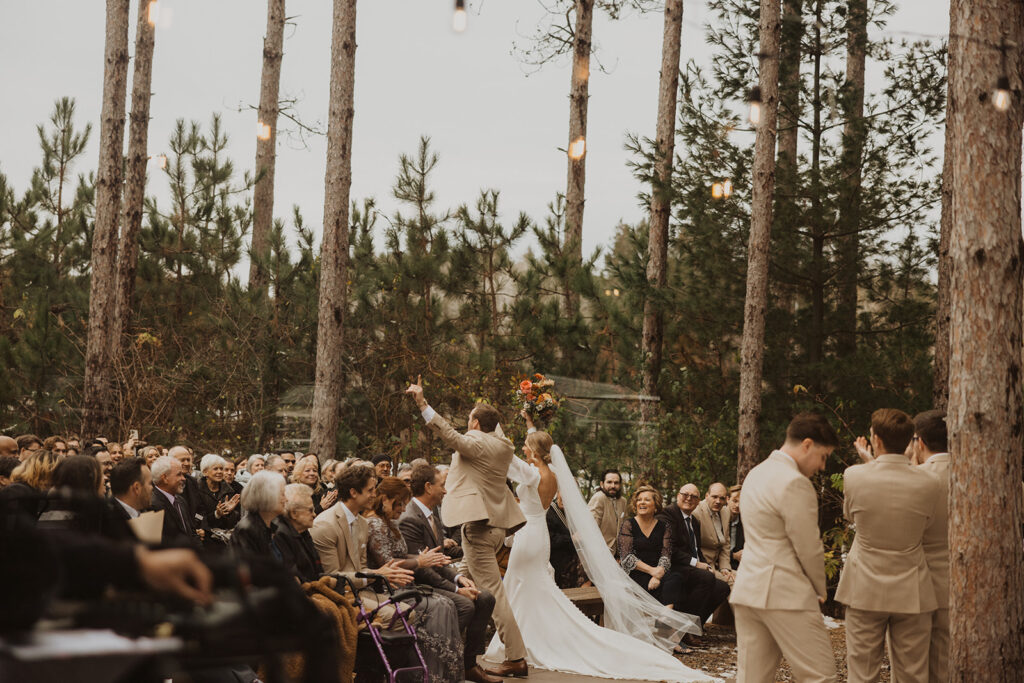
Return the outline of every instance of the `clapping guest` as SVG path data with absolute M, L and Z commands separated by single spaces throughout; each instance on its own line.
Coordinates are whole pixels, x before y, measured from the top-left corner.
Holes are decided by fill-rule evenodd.
M 198 485 L 198 513 L 202 514 L 211 528 L 233 529 L 242 517 L 239 507 L 241 497 L 225 480 L 225 468 L 228 464 L 221 456 L 214 454 L 206 454 L 200 462 L 201 475 Z
M 619 550 L 620 564 L 633 580 L 665 605 L 672 607 L 678 602 L 681 581 L 677 574 L 669 573 L 672 554 L 672 533 L 667 523 L 656 517 L 663 509 L 661 494 L 652 486 L 642 485 L 635 490 L 630 501 L 630 509 L 635 515 L 622 521 L 619 534 Z
M 230 546 L 235 553 L 241 556 L 252 555 L 262 557 L 273 557 L 280 562 L 284 560 L 272 539 L 272 521 L 284 512 L 286 502 L 285 493 L 285 481 L 282 475 L 272 472 L 261 472 L 254 475 L 242 495 L 241 504 L 247 513 L 235 527 L 231 535 Z
M 273 541 L 281 555 L 284 566 L 302 582 L 315 581 L 323 572 L 323 568 L 309 532 L 315 519 L 311 488 L 305 485 L 292 483 L 285 487 L 285 495 L 286 501 L 283 514 L 272 522 Z
M 337 500 L 337 491 L 328 489 L 321 484 L 319 473 L 319 462 L 316 455 L 307 455 L 297 462 L 290 479 L 291 483 L 302 484 L 311 489 L 316 515 L 335 504 Z

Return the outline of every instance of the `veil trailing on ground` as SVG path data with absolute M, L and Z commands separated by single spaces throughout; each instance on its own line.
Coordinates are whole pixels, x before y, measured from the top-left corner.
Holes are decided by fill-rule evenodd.
M 606 543 L 580 492 L 576 478 L 572 473 L 560 448 L 555 444 L 551 449 L 551 467 L 556 476 L 565 511 L 565 520 L 584 569 L 587 575 L 601 594 L 604 605 L 605 626 L 670 651 L 677 645 L 685 633 L 701 634 L 702 630 L 699 617 L 667 609 L 629 577 L 609 551 Z

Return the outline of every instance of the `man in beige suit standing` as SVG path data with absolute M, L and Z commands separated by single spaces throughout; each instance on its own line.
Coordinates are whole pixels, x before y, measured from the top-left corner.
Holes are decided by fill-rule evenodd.
M 907 414 L 895 409 L 879 409 L 872 414 L 870 443 L 876 456 L 873 462 L 848 467 L 844 474 L 844 515 L 855 527 L 856 535 L 841 575 L 835 599 L 847 605 L 846 616 L 847 666 L 849 683 L 871 683 L 878 680 L 887 632 L 890 636 L 893 675 L 902 683 L 926 683 L 928 679 L 928 656 L 932 617 L 937 601 L 923 546 L 923 539 L 942 513 L 943 493 L 937 477 L 918 467 L 912 467 L 905 453 L 914 433 L 914 424 Z
M 524 677 L 528 675 L 525 645 L 506 595 L 497 562 L 496 553 L 503 545 L 505 537 L 525 525 L 526 519 L 505 482 L 515 458 L 513 444 L 498 431 L 500 413 L 491 405 L 478 403 L 469 414 L 467 433 L 461 435 L 430 407 L 423 394 L 420 379 L 405 392 L 412 396 L 431 430 L 450 448 L 455 450 L 446 483 L 447 493 L 442 503 L 441 513 L 449 526 L 462 526 L 462 545 L 470 574 L 479 587 L 490 592 L 495 598 L 493 617 L 508 659 L 495 669 L 484 669 L 490 675 L 506 677 Z
M 627 508 L 627 501 L 621 496 L 621 474 L 616 469 L 609 469 L 602 472 L 600 488 L 594 493 L 588 503 L 588 508 L 595 520 L 609 549 L 613 554 L 617 554 L 618 536 L 621 523 L 625 516 Z
M 805 412 L 795 417 L 788 426 L 784 444 L 749 472 L 743 484 L 743 520 L 746 537 L 743 556 L 730 597 L 735 616 L 738 648 L 737 683 L 772 683 L 782 655 L 786 658 L 797 682 L 834 682 L 836 678 L 832 649 L 819 607 L 826 595 L 823 547 L 818 527 L 818 498 L 809 478 L 824 468 L 827 457 L 838 444 L 837 436 L 825 417 Z
M 724 484 L 716 482 L 709 487 L 705 499 L 700 502 L 692 515 L 700 522 L 701 534 L 701 551 L 707 561 L 714 569 L 717 577 L 731 584 L 735 581 L 731 563 L 729 530 L 731 517 L 727 506 L 728 492 Z

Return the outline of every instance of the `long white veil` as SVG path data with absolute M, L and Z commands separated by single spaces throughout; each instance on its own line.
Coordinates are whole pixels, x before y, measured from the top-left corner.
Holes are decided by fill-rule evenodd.
M 686 633 L 701 634 L 702 629 L 699 617 L 667 609 L 629 577 L 609 551 L 604 539 L 581 494 L 575 477 L 572 473 L 560 448 L 555 444 L 551 449 L 551 466 L 556 476 L 565 511 L 566 522 L 585 572 L 600 593 L 604 604 L 605 626 L 643 641 L 650 642 L 668 651 L 672 650 Z

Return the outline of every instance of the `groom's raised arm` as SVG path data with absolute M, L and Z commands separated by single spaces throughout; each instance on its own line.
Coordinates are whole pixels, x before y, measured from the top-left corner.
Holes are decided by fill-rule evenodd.
M 470 438 L 458 432 L 428 404 L 424 396 L 421 379 L 418 378 L 417 383 L 412 385 L 405 391 L 414 398 L 424 420 L 432 430 L 440 437 L 447 447 L 457 450 L 461 456 L 470 459 L 479 456 L 483 445 L 476 439 Z

